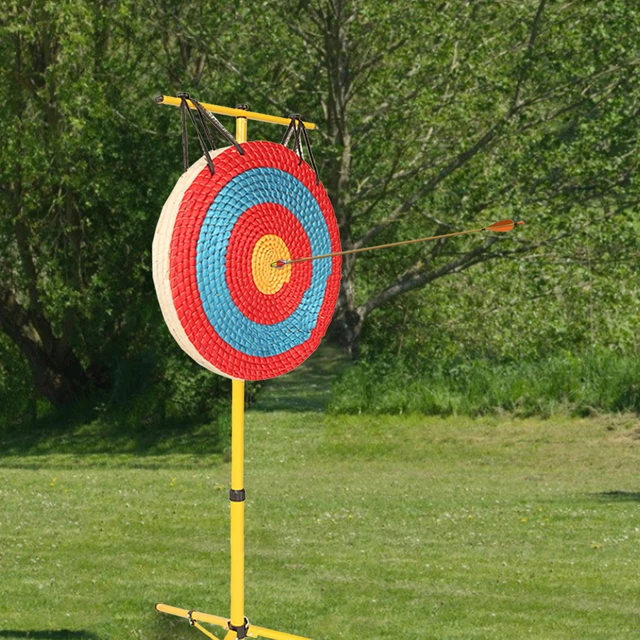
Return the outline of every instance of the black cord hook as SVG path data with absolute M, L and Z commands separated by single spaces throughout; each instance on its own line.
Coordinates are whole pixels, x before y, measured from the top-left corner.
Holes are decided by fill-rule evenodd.
M 189 167 L 188 144 L 188 139 L 186 123 L 187 113 L 192 123 L 197 137 L 211 174 L 215 173 L 213 162 L 208 149 L 215 149 L 215 145 L 209 131 L 208 126 L 212 126 L 228 141 L 232 144 L 241 155 L 244 155 L 244 150 L 236 140 L 211 112 L 206 109 L 197 101 L 188 94 L 183 92 L 176 95 L 181 101 L 182 144 L 183 146 L 183 163 L 185 173 Z M 198 114 L 200 123 L 200 127 L 188 103 L 189 100 L 195 107 Z M 203 130 L 209 144 L 208 148 L 201 131 L 199 127 Z
M 311 148 L 310 142 L 306 128 L 299 114 L 293 114 L 290 116 L 291 120 L 280 143 L 287 147 L 292 135 L 294 136 L 293 150 L 299 157 L 299 165 L 304 159 L 301 138 L 303 139 L 309 158 L 310 163 L 316 176 L 316 184 L 319 184 L 319 175 L 317 167 Z

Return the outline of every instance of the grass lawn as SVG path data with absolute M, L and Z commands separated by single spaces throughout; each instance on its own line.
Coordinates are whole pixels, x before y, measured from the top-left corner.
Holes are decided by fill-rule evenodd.
M 331 363 L 321 360 L 266 387 L 257 405 L 247 414 L 246 463 L 247 617 L 256 624 L 321 640 L 337 638 L 630 639 L 640 637 L 640 433 L 635 418 L 551 419 L 383 417 L 326 417 L 321 410 L 328 397 L 325 370 Z M 204 637 L 183 620 L 155 613 L 155 601 L 226 616 L 229 607 L 228 500 L 229 464 L 220 453 L 190 454 L 182 441 L 172 454 L 171 439 L 159 440 L 143 454 L 98 451 L 58 453 L 51 441 L 24 451 L 5 446 L 0 463 L 0 638 L 161 640 Z M 206 434 L 198 433 L 198 451 L 206 451 Z

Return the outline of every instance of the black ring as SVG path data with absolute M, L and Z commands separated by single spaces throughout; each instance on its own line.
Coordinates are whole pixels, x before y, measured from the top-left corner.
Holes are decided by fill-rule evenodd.
M 238 490 L 230 489 L 229 493 L 229 497 L 230 501 L 235 502 L 241 502 L 245 501 L 246 493 L 245 489 Z

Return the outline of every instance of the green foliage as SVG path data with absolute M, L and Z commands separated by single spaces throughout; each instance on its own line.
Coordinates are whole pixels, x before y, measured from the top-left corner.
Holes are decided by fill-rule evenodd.
M 15 345 L 0 333 L 0 434 L 8 428 L 16 426 L 23 426 L 35 417 L 37 400 L 33 391 L 29 370 L 26 362 Z
M 158 356 L 156 350 L 149 350 L 132 359 L 121 362 L 115 370 L 113 387 L 108 395 L 105 410 L 117 420 L 132 427 L 139 426 L 143 428 L 160 425 L 166 421 L 171 423 L 182 422 L 193 424 L 206 423 L 215 420 L 221 408 L 227 408 L 229 403 L 230 387 L 228 380 L 212 374 L 189 359 L 185 358 L 178 349 L 169 349 L 169 355 Z
M 504 217 L 524 218 L 528 224 L 513 234 L 497 238 L 472 237 L 361 255 L 353 266 L 346 258 L 338 314 L 355 322 L 354 335 L 340 338 L 357 344 L 359 327 L 362 352 L 395 353 L 403 339 L 406 349 L 444 331 L 448 353 L 472 343 L 477 356 L 542 357 L 561 346 L 577 351 L 596 346 L 633 349 L 638 326 L 638 182 L 637 106 L 640 89 L 635 46 L 640 29 L 640 13 L 627 2 L 565 4 L 533 1 L 502 4 L 359 3 L 346 0 L 333 3 L 318 1 L 298 5 L 307 21 L 291 27 L 286 45 L 290 58 L 282 57 L 283 31 L 277 12 L 261 12 L 248 30 L 253 41 L 261 41 L 262 49 L 252 51 L 250 67 L 260 109 L 277 101 L 290 106 L 289 86 L 320 127 L 317 154 L 339 220 L 343 244 L 374 244 L 479 226 Z M 493 266 L 488 261 L 503 258 L 527 263 Z M 508 339 L 493 341 L 501 322 Z M 463 259 L 477 250 L 479 267 Z M 470 285 L 483 288 L 476 296 L 466 293 Z M 485 297 L 504 313 L 486 309 Z M 534 313 L 521 312 L 531 303 L 538 307 Z M 241 60 L 247 50 L 238 42 Z M 427 284 L 416 296 L 410 291 Z M 517 310 L 513 322 L 507 309 Z M 451 282 L 438 275 L 444 269 Z
M 548 359 L 560 348 L 576 353 L 602 349 L 637 356 L 640 331 L 637 119 L 639 91 L 636 55 L 640 16 L 631 3 L 465 3 L 287 1 L 270 7 L 254 0 L 208 4 L 193 2 L 36 2 L 27 7 L 9 1 L 0 20 L 0 124 L 2 128 L 0 212 L 0 328 L 18 348 L 0 344 L 3 411 L 19 419 L 34 414 L 35 398 L 99 408 L 124 424 L 210 419 L 228 394 L 227 384 L 197 370 L 172 344 L 159 312 L 151 279 L 150 246 L 159 212 L 181 169 L 179 112 L 153 104 L 152 95 L 187 90 L 205 100 L 225 104 L 249 102 L 252 109 L 278 113 L 301 112 L 320 125 L 313 146 L 340 222 L 343 242 L 373 244 L 461 228 L 508 216 L 525 218 L 528 225 L 486 249 L 496 261 L 468 270 L 466 264 L 421 288 L 420 278 L 455 262 L 483 244 L 478 237 L 371 254 L 345 267 L 340 309 L 363 321 L 354 340 L 368 359 L 402 359 L 412 371 L 424 360 L 470 358 L 507 363 Z M 278 140 L 281 131 L 252 123 L 249 137 Z M 416 276 L 417 289 L 392 288 Z M 62 379 L 66 389 L 50 388 Z
M 173 110 L 157 108 L 151 97 L 177 82 L 182 89 L 193 88 L 192 67 L 183 57 L 180 74 L 174 73 L 179 45 L 154 28 L 147 11 L 134 2 L 99 3 L 65 2 L 54 5 L 37 1 L 25 12 L 17 5 L 9 6 L 0 23 L 0 93 L 4 106 L 0 116 L 4 137 L 0 158 L 4 184 L 0 196 L 0 239 L 4 248 L 0 260 L 0 325 L 24 354 L 21 367 L 12 367 L 18 386 L 21 380 L 38 380 L 37 389 L 26 393 L 24 403 L 35 393 L 82 408 L 119 406 L 122 420 L 143 425 L 162 419 L 198 422 L 216 412 L 215 406 L 227 396 L 226 387 L 214 375 L 201 373 L 170 341 L 155 298 L 151 276 L 151 242 L 159 212 L 181 169 L 179 118 Z M 164 66 L 163 44 L 172 47 L 170 67 Z M 52 385 L 62 380 L 74 393 L 59 393 Z M 50 383 L 37 374 L 48 367 Z M 25 363 L 35 375 L 22 376 Z M 215 72 L 205 77 L 212 82 Z
M 452 359 L 431 361 L 418 368 L 411 368 L 399 361 L 379 360 L 359 363 L 344 373 L 334 385 L 334 396 L 330 405 L 330 412 L 338 413 L 396 414 L 417 413 L 428 415 L 480 415 L 506 411 L 522 416 L 539 415 L 547 416 L 562 410 L 579 415 L 598 413 L 640 412 L 640 360 L 603 351 L 575 356 L 567 352 L 544 360 L 500 363 L 477 359 Z
M 437 285 L 405 295 L 372 314 L 363 334 L 363 354 L 367 359 L 392 358 L 406 360 L 411 367 L 419 367 L 420 363 L 443 358 L 477 358 L 498 361 L 522 361 L 551 357 L 560 350 L 578 353 L 594 350 L 609 350 L 632 357 L 640 355 L 640 285 L 633 253 L 621 256 L 614 246 L 599 260 L 593 254 L 604 249 L 602 235 L 614 234 L 617 222 L 612 220 L 602 234 L 596 237 L 590 235 L 577 246 L 571 239 L 553 250 L 528 256 L 517 264 L 511 262 L 489 263 L 475 270 L 439 281 Z M 633 242 L 637 252 L 640 248 L 637 237 Z

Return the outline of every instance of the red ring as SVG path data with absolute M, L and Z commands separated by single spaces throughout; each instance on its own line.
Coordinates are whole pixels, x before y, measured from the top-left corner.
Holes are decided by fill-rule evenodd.
M 227 246 L 226 261 L 226 281 L 233 300 L 238 308 L 246 317 L 259 324 L 270 325 L 280 322 L 294 312 L 311 283 L 312 267 L 310 262 L 291 265 L 291 278 L 275 294 L 266 294 L 260 291 L 255 284 L 252 272 L 252 261 L 253 249 L 260 238 L 269 233 L 278 236 L 285 242 L 292 258 L 311 255 L 311 247 L 302 225 L 294 215 L 284 207 L 275 203 L 262 203 L 246 210 L 240 217 L 234 226 Z

